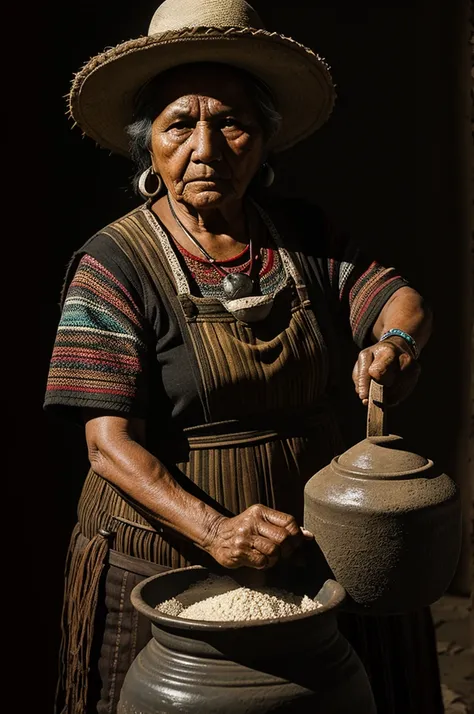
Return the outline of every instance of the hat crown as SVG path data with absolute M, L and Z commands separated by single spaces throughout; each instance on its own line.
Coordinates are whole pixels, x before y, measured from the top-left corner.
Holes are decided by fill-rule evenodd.
M 151 35 L 193 27 L 252 27 L 258 29 L 264 29 L 264 25 L 256 11 L 244 0 L 166 0 L 156 10 L 150 23 L 148 34 Z

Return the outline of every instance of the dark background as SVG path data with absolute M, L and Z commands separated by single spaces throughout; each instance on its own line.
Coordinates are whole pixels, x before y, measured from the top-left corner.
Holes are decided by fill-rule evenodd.
M 326 208 L 339 223 L 386 264 L 395 265 L 431 302 L 436 318 L 434 335 L 422 358 L 423 373 L 416 395 L 390 415 L 391 431 L 409 437 L 417 451 L 433 458 L 463 486 L 468 421 L 469 330 L 472 302 L 469 268 L 467 82 L 467 26 L 463 12 L 467 4 L 460 0 L 397 2 L 361 2 L 348 8 L 341 0 L 307 3 L 254 1 L 268 28 L 277 30 L 310 46 L 330 62 L 339 97 L 331 121 L 313 137 L 273 161 L 277 179 L 274 190 L 282 194 L 304 196 Z M 58 301 L 65 268 L 72 253 L 95 231 L 139 203 L 130 190 L 131 164 L 96 147 L 67 119 L 65 97 L 73 74 L 86 60 L 104 48 L 145 33 L 157 2 L 122 3 L 103 1 L 58 4 L 53 15 L 44 17 L 38 62 L 41 67 L 41 153 L 40 219 L 41 251 L 34 269 L 40 279 L 41 332 L 37 389 L 32 424 L 40 444 L 33 454 L 26 454 L 33 494 L 38 493 L 38 545 L 29 540 L 29 557 L 41 571 L 40 603 L 46 647 L 42 657 L 45 711 L 51 711 L 56 669 L 64 561 L 70 531 L 74 524 L 76 503 L 88 464 L 81 429 L 64 424 L 43 413 L 41 407 L 50 356 L 59 314 Z M 347 385 L 346 429 L 351 439 L 364 437 L 364 412 Z M 453 585 L 455 590 L 466 588 L 462 572 Z

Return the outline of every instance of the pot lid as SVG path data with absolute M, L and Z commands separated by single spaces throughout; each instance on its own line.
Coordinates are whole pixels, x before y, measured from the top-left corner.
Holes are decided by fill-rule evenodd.
M 344 472 L 367 477 L 374 476 L 378 478 L 406 478 L 418 474 L 422 471 L 429 470 L 433 465 L 432 461 L 407 449 L 403 437 L 387 434 L 386 427 L 386 413 L 384 401 L 384 386 L 372 380 L 370 386 L 369 392 L 367 422 L 367 438 L 355 445 L 333 460 L 334 469 Z
M 335 459 L 335 464 L 343 471 L 370 477 L 370 475 L 381 477 L 408 477 L 416 474 L 431 467 L 432 463 L 429 459 L 407 450 L 402 437 L 394 435 L 386 435 L 369 437 L 355 445 Z

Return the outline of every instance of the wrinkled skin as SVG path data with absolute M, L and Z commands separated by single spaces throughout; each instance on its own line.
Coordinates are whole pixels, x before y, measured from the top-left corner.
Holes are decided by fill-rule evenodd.
M 289 558 L 305 539 L 312 539 L 312 534 L 304 529 L 300 528 L 292 516 L 258 504 L 250 507 L 240 514 L 232 518 L 223 518 L 215 523 L 215 535 L 211 534 L 209 551 L 216 561 L 228 568 L 234 569 L 243 565 L 257 569 L 266 569 L 275 565 L 280 558 L 285 559 Z
M 181 204 L 194 216 L 201 211 L 230 211 L 234 213 L 242 208 L 242 199 L 249 184 L 261 164 L 264 150 L 264 136 L 257 110 L 249 95 L 247 81 L 234 69 L 216 66 L 209 74 L 203 74 L 200 66 L 190 67 L 186 70 L 175 70 L 164 81 L 162 92 L 164 108 L 153 122 L 151 144 L 152 163 L 156 172 L 160 174 L 172 199 Z
M 160 104 L 162 108 L 152 125 L 151 158 L 154 170 L 161 176 L 180 221 L 215 259 L 227 259 L 242 251 L 249 242 L 249 234 L 256 243 L 264 229 L 255 209 L 244 201 L 246 190 L 264 161 L 266 143 L 260 113 L 253 101 L 247 76 L 231 68 L 218 65 L 198 65 L 176 69 L 165 75 L 160 91 Z M 201 257 L 200 251 L 180 228 L 170 213 L 167 198 L 163 197 L 153 204 L 153 209 L 174 237 L 190 252 Z
M 249 98 L 248 79 L 236 70 L 220 65 L 179 68 L 166 75 L 160 89 L 161 109 L 152 125 L 151 154 L 154 169 L 163 179 L 179 218 L 213 257 L 223 259 L 234 256 L 248 243 L 250 229 L 253 238 L 262 228 L 257 215 L 250 213 L 246 221 L 243 199 L 249 184 L 265 157 L 265 137 L 257 109 Z M 258 504 L 233 517 L 225 517 L 178 485 L 162 463 L 145 448 L 145 420 L 93 411 L 86 414 L 86 435 L 92 468 L 119 489 L 155 521 L 190 540 L 211 554 L 219 564 L 232 569 L 244 566 L 261 570 L 273 567 L 280 559 L 288 558 L 312 535 L 302 529 L 292 516 Z M 382 310 L 372 333 L 374 344 L 361 351 L 353 372 L 354 386 L 363 403 L 367 403 L 369 383 L 372 378 L 387 385 L 389 402 L 396 403 L 406 397 L 416 382 L 420 370 L 403 340 L 394 338 L 379 344 L 375 343 L 388 328 L 397 327 L 411 334 L 422 348 L 429 336 L 431 318 L 417 292 L 405 286 L 395 293 Z M 200 256 L 199 251 L 175 222 L 164 197 L 153 204 L 153 209 L 170 233 L 190 252 Z
M 368 395 L 371 378 L 385 386 L 386 401 L 388 406 L 395 406 L 408 397 L 415 387 L 421 372 L 420 366 L 406 350 L 403 345 L 399 345 L 393 340 L 388 339 L 383 342 L 374 344 L 360 352 L 352 373 L 353 379 L 356 391 L 365 405 L 368 401 Z

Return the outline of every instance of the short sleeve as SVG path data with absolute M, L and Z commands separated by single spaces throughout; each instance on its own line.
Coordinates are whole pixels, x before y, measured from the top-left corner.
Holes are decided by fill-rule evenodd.
M 370 334 L 380 312 L 391 296 L 402 287 L 407 286 L 408 282 L 402 277 L 394 267 L 385 267 L 371 257 L 357 245 L 343 235 L 339 235 L 329 226 L 327 237 L 327 268 L 331 292 L 348 318 L 354 342 L 362 349 L 370 343 Z
M 137 416 L 144 416 L 147 408 L 147 391 L 145 387 L 148 356 L 145 321 L 142 311 L 130 291 L 114 273 L 91 255 L 85 254 L 81 259 L 68 289 L 64 303 L 51 359 L 44 404 L 45 408 L 62 407 L 97 408 L 116 411 Z

